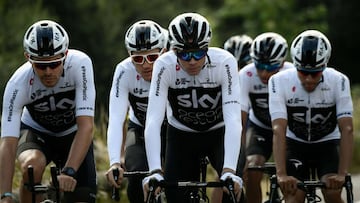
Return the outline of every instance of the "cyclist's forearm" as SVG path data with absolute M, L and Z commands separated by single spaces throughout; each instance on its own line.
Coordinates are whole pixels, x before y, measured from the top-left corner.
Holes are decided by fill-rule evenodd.
M 17 138 L 6 138 L 1 140 L 0 151 L 0 193 L 3 194 L 6 192 L 11 192 L 12 190 L 12 181 L 14 174 L 15 164 L 16 152 L 17 142 Z
M 353 141 L 354 137 L 353 132 L 353 121 L 351 117 L 350 117 L 339 118 L 338 123 L 339 127 L 341 136 L 340 143 L 339 163 L 338 174 L 341 175 L 346 175 L 347 172 L 348 174 L 349 166 L 350 168 L 353 152 Z
M 92 142 L 93 138 L 93 122 L 92 118 L 88 117 L 89 118 L 83 118 L 84 123 L 80 124 L 77 132 L 72 143 L 71 147 L 66 164 L 65 165 L 65 166 L 74 168 L 77 171 L 84 159 Z
M 276 119 L 273 123 L 273 153 L 276 165 L 276 169 L 277 175 L 285 175 L 287 174 L 286 169 L 286 128 L 287 124 L 286 120 L 282 119 Z

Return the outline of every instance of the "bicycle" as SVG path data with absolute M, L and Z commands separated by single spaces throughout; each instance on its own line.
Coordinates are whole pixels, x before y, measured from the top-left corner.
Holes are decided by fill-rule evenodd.
M 270 189 L 266 191 L 266 195 L 270 198 L 263 203 L 281 203 L 283 199 L 280 190 L 277 185 L 277 181 L 276 179 L 274 180 L 273 176 L 276 175 L 276 167 L 274 162 L 265 162 L 264 165 L 260 166 L 248 166 L 247 170 L 261 171 L 262 172 L 266 174 L 267 174 L 268 178 L 265 180 L 269 180 L 271 181 L 266 183 L 268 184 L 269 182 L 269 186 L 268 189 Z
M 59 170 L 56 166 L 52 166 L 50 167 L 51 179 L 51 185 L 49 185 L 39 184 L 41 185 L 35 184 L 34 177 L 34 170 L 32 165 L 29 165 L 27 171 L 28 173 L 29 183 L 24 185 L 31 193 L 32 195 L 32 202 L 35 203 L 36 201 L 36 196 L 37 194 L 41 194 L 45 195 L 45 200 L 42 201 L 42 203 L 60 203 L 60 202 L 61 196 L 60 198 L 59 184 L 57 178 L 57 174 L 58 176 L 60 172 Z
M 306 181 L 302 181 L 297 184 L 297 187 L 305 192 L 305 201 L 308 203 L 317 203 L 322 201 L 321 197 L 320 196 L 316 194 L 316 190 L 319 189 L 325 189 L 326 187 L 325 183 L 318 180 L 310 180 Z M 345 175 L 345 182 L 343 186 L 346 190 L 346 197 L 347 203 L 352 203 L 354 202 L 353 191 L 353 187 L 350 174 Z M 273 184 L 277 184 L 275 188 L 271 188 L 272 190 L 277 189 L 278 189 L 279 185 L 277 183 L 277 178 L 275 174 L 271 177 Z M 270 195 L 269 200 L 269 202 L 274 202 L 276 198 L 275 196 Z M 270 194 L 274 194 L 271 191 Z

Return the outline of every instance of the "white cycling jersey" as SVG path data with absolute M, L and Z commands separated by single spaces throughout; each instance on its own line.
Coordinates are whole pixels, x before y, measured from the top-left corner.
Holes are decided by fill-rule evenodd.
M 110 166 L 115 163 L 120 163 L 120 158 L 121 156 L 120 151 L 123 138 L 123 125 L 129 109 L 129 119 L 133 122 L 141 126 L 145 126 L 145 122 L 149 91 L 150 87 L 150 82 L 144 80 L 137 71 L 130 57 L 117 64 L 113 78 L 112 87 L 110 92 L 109 113 L 109 120 L 107 136 L 107 143 L 110 162 Z
M 353 111 L 353 107 L 350 89 L 349 79 L 343 74 L 332 68 L 328 67 L 323 71 L 321 80 L 316 88 L 313 92 L 308 92 L 304 90 L 298 77 L 297 69 L 290 69 L 276 74 L 270 78 L 269 85 L 269 107 L 272 121 L 279 118 L 287 119 L 288 124 L 287 137 L 301 142 L 310 143 L 321 142 L 334 139 L 339 139 L 340 135 L 338 127 L 337 120 L 342 117 L 352 117 Z
M 241 91 L 240 100 L 241 106 L 241 110 L 246 112 L 249 114 L 249 118 L 252 122 L 261 127 L 267 129 L 271 129 L 271 121 L 269 112 L 268 97 L 268 84 L 264 84 L 261 80 L 257 73 L 257 70 L 254 63 L 252 63 L 247 65 L 239 71 L 239 75 Z M 279 71 L 282 71 L 291 68 L 295 68 L 293 64 L 289 62 L 284 62 L 284 64 Z
M 237 160 L 240 149 L 241 126 L 240 92 L 237 71 L 237 60 L 228 52 L 219 48 L 209 48 L 207 53 L 205 65 L 198 75 L 190 75 L 185 72 L 177 61 L 177 57 L 174 51 L 170 51 L 162 55 L 155 61 L 154 65 L 153 76 L 150 89 L 148 110 L 146 120 L 145 139 L 148 161 L 150 170 L 161 169 L 160 152 L 160 133 L 161 125 L 166 109 L 168 122 L 177 129 L 189 132 L 194 132 L 195 137 L 197 132 L 204 132 L 216 129 L 225 126 L 225 150 L 224 167 L 236 169 Z
M 76 121 L 76 116 L 94 116 L 95 106 L 95 88 L 93 74 L 93 67 L 91 59 L 85 53 L 75 50 L 69 49 L 64 65 L 64 71 L 61 78 L 55 86 L 50 88 L 43 85 L 37 75 L 36 75 L 30 62 L 27 62 L 17 69 L 8 82 L 5 89 L 3 102 L 1 136 L 19 137 L 20 133 L 20 120 L 25 124 L 41 132 L 54 136 L 63 136 L 68 134 L 77 130 Z

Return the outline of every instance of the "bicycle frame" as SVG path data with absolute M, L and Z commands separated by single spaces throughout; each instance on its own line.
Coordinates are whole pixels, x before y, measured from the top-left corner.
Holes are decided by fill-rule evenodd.
M 51 190 L 55 190 L 56 196 L 56 201 L 48 199 L 44 201 L 50 202 L 49 201 L 53 202 L 60 203 L 60 197 L 59 184 L 57 178 L 58 173 L 59 175 L 59 171 L 57 167 L 55 166 L 51 166 L 50 170 L 51 174 L 52 186 L 46 185 L 35 185 L 34 178 L 34 170 L 32 165 L 28 166 L 28 172 L 29 182 L 27 186 L 28 190 L 32 193 L 32 202 L 35 203 L 36 201 L 36 195 L 39 194 L 45 194 L 49 192 Z

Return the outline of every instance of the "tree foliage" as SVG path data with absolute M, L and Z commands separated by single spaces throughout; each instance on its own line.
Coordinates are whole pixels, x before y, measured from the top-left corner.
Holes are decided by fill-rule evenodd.
M 154 20 L 166 28 L 173 17 L 184 12 L 198 12 L 208 18 L 213 30 L 212 46 L 223 46 L 224 41 L 232 35 L 244 33 L 254 37 L 262 32 L 269 31 L 277 32 L 285 37 L 290 45 L 291 41 L 297 34 L 306 29 L 318 29 L 328 35 L 334 46 L 332 61 L 335 65 L 351 67 L 352 59 L 356 57 L 355 45 L 359 43 L 359 38 L 354 43 L 350 36 L 357 36 L 359 29 L 353 29 L 352 18 L 359 18 L 358 12 L 354 11 L 357 1 L 351 0 L 342 3 L 338 0 L 331 1 L 311 0 L 199 0 L 174 0 L 170 2 L 165 0 L 155 0 L 151 1 L 139 0 L 126 1 L 110 0 L 88 0 L 68 1 L 54 0 L 50 1 L 36 0 L 31 1 L 9 0 L 0 0 L 0 64 L 1 68 L 0 93 L 2 95 L 5 84 L 16 68 L 24 62 L 22 40 L 26 29 L 33 23 L 38 20 L 47 18 L 57 21 L 68 31 L 70 38 L 70 47 L 82 50 L 92 58 L 95 70 L 95 79 L 97 90 L 97 105 L 106 107 L 113 73 L 116 64 L 126 57 L 127 53 L 124 44 L 124 35 L 129 26 L 136 21 L 142 19 L 149 19 Z M 341 19 L 348 19 L 344 23 Z

